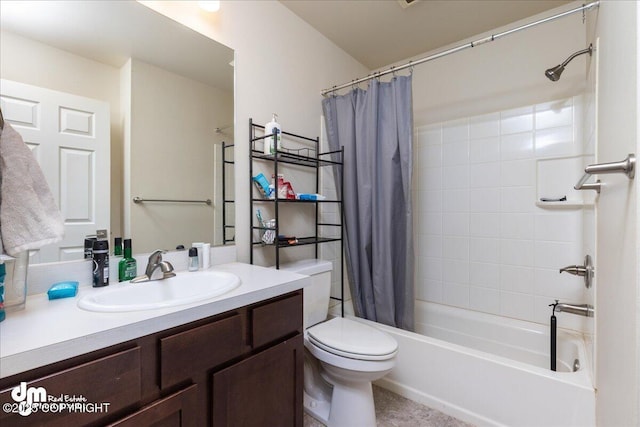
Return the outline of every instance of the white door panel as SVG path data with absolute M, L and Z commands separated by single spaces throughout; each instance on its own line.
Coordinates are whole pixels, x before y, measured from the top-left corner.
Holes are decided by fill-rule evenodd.
M 84 237 L 88 234 L 95 234 L 96 229 L 109 229 L 110 179 L 110 113 L 108 103 L 52 90 L 1 79 L 0 84 L 0 99 L 4 116 L 21 135 L 39 163 L 62 214 L 65 225 L 65 238 L 56 245 L 48 245 L 32 255 L 32 260 L 42 262 L 64 261 L 82 258 Z

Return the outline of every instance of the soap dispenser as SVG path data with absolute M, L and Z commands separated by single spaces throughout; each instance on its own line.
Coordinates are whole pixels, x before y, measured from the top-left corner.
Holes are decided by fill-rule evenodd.
M 272 120 L 265 125 L 264 153 L 264 154 L 271 155 L 275 154 L 276 150 L 280 150 L 282 148 L 281 139 L 281 129 L 280 125 L 277 121 L 277 114 L 273 112 L 272 116 Z M 273 134 L 275 130 L 276 136 L 276 141 L 274 141 Z

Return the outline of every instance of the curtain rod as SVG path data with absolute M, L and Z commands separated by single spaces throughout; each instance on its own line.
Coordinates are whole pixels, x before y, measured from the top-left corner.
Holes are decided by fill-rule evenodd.
M 449 55 L 465 49 L 475 47 L 485 43 L 494 41 L 502 37 L 534 26 L 552 21 L 575 13 L 591 9 L 599 6 L 600 1 L 598 0 L 573 9 L 533 22 L 499 33 L 446 50 L 405 64 L 400 66 L 393 66 L 383 71 L 379 71 L 365 77 L 360 78 L 344 84 L 338 85 L 332 87 L 321 91 L 322 96 L 350 86 L 389 74 Z

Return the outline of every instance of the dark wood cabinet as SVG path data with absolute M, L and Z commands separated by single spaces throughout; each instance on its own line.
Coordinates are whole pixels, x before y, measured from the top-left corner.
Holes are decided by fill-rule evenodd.
M 303 348 L 302 336 L 298 335 L 293 338 L 261 352 L 225 369 L 213 374 L 213 426 L 235 427 L 239 426 L 272 427 L 283 426 L 302 426 L 303 408 L 302 396 Z
M 197 427 L 196 402 L 197 385 L 193 384 L 185 389 L 158 400 L 146 406 L 126 417 L 109 425 L 115 427 L 136 427 L 143 426 L 166 427 Z
M 302 290 L 291 293 L 83 355 L 6 378 L 0 379 L 0 404 L 6 409 L 0 412 L 0 425 L 95 426 L 102 425 L 125 426 L 302 426 L 303 345 L 302 326 Z M 94 406 L 74 411 L 35 411 L 26 417 L 17 413 L 18 404 L 12 396 L 12 391 L 22 383 L 25 389 L 42 387 L 47 395 L 66 400 L 74 397 L 92 405 L 107 403 L 100 411 L 90 411 Z

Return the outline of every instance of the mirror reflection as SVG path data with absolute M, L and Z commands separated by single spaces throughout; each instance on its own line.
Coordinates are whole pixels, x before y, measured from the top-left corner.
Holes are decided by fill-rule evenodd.
M 82 259 L 84 236 L 100 229 L 108 229 L 111 247 L 115 237 L 132 238 L 134 252 L 149 252 L 155 249 L 175 249 L 179 244 L 189 248 L 193 242 L 208 242 L 216 245 L 233 243 L 234 234 L 233 123 L 233 51 L 226 47 L 175 22 L 136 2 L 90 1 L 4 2 L 0 3 L 1 32 L 0 43 L 0 93 L 5 119 L 20 133 L 39 161 L 65 220 L 65 240 L 55 247 L 45 248 L 31 255 L 31 263 Z M 146 200 L 134 204 L 134 197 Z

